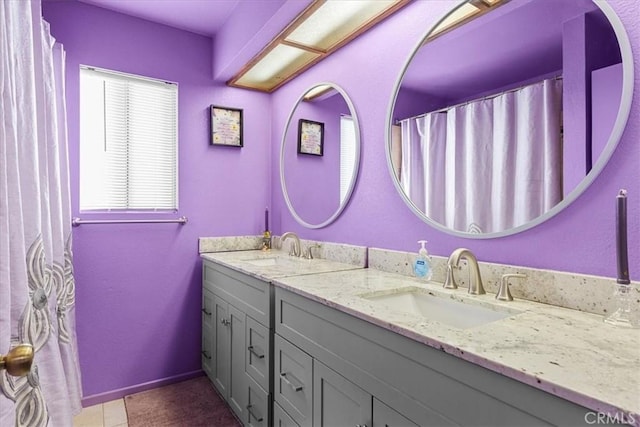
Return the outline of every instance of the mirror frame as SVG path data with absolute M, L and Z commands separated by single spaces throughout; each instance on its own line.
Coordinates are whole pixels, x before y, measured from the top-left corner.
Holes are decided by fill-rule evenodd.
M 394 86 L 387 112 L 387 117 L 385 141 L 385 148 L 388 170 L 393 183 L 405 203 L 421 220 L 439 230 L 454 236 L 472 239 L 490 239 L 513 235 L 532 228 L 548 220 L 562 211 L 580 196 L 591 185 L 607 164 L 616 148 L 625 129 L 630 113 L 633 96 L 634 84 L 634 60 L 628 35 L 621 20 L 610 5 L 604 0 L 592 0 L 607 18 L 612 27 L 617 38 L 621 53 L 623 74 L 620 106 L 612 129 L 607 142 L 602 152 L 590 171 L 570 193 L 559 203 L 545 213 L 522 225 L 498 232 L 479 234 L 460 231 L 449 228 L 431 219 L 415 205 L 405 193 L 396 177 L 391 158 L 391 136 L 393 121 L 393 113 L 402 82 L 409 66 L 430 33 L 452 13 L 469 0 L 459 2 L 433 25 L 418 42 L 404 64 Z
M 307 228 L 313 229 L 317 229 L 325 227 L 332 223 L 339 217 L 350 201 L 357 179 L 359 171 L 361 152 L 361 136 L 359 120 L 355 107 L 345 90 L 335 83 L 329 82 L 320 82 L 308 87 L 297 100 L 290 112 L 286 122 L 281 142 L 280 151 L 280 160 L 279 171 L 281 187 L 287 208 L 295 220 L 301 225 Z M 303 100 L 304 96 L 310 91 L 316 87 L 324 85 L 330 86 L 342 96 L 351 112 L 354 123 L 356 140 L 355 149 L 356 149 L 354 166 L 349 187 L 344 200 L 333 214 L 326 220 L 318 224 L 311 224 L 302 219 L 291 203 L 286 187 L 284 167 L 286 138 L 294 115 L 297 108 Z

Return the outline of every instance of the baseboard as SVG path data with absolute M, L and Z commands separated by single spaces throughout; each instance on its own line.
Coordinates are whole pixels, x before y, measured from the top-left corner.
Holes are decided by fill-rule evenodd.
M 179 382 L 205 375 L 205 373 L 201 370 L 198 370 L 174 376 L 152 381 L 131 386 L 94 395 L 83 397 L 82 402 L 82 407 L 87 407 L 118 399 L 128 395 L 144 391 Z

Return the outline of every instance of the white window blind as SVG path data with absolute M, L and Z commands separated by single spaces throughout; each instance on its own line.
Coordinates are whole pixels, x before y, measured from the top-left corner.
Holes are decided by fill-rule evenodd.
M 340 203 L 343 203 L 352 184 L 353 173 L 355 168 L 356 148 L 356 141 L 355 126 L 352 117 L 343 115 L 340 121 Z
M 178 209 L 177 184 L 177 84 L 86 67 L 80 69 L 80 210 L 174 210 Z

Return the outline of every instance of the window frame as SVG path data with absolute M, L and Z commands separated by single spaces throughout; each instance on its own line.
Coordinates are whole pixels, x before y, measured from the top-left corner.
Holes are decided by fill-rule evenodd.
M 78 209 L 79 213 L 94 214 L 106 213 L 113 214 L 159 213 L 178 213 L 180 206 L 180 199 L 179 146 L 180 140 L 179 117 L 179 83 L 174 81 L 118 71 L 84 64 L 79 64 L 78 87 L 79 108 L 78 117 L 78 194 Z M 128 80 L 158 83 L 159 84 L 166 84 L 175 86 L 175 138 L 174 151 L 175 161 L 174 170 L 175 175 L 174 200 L 175 200 L 174 207 L 168 208 L 133 208 L 129 207 L 121 208 L 103 208 L 83 208 L 82 203 L 82 144 L 82 112 L 80 108 L 82 98 L 81 83 L 83 69 L 114 76 Z

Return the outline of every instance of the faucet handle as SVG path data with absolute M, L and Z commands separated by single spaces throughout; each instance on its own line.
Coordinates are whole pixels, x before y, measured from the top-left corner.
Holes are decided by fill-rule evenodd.
M 513 298 L 510 292 L 509 287 L 509 283 L 508 278 L 527 278 L 527 275 L 523 274 L 515 273 L 503 274 L 501 278 L 501 283 L 498 291 L 495 298 L 502 301 L 513 301 Z
M 304 258 L 309 259 L 309 260 L 314 259 L 312 251 L 313 247 L 314 248 L 320 249 L 322 247 L 318 244 L 313 244 L 309 246 L 308 246 L 306 252 L 305 250 Z

